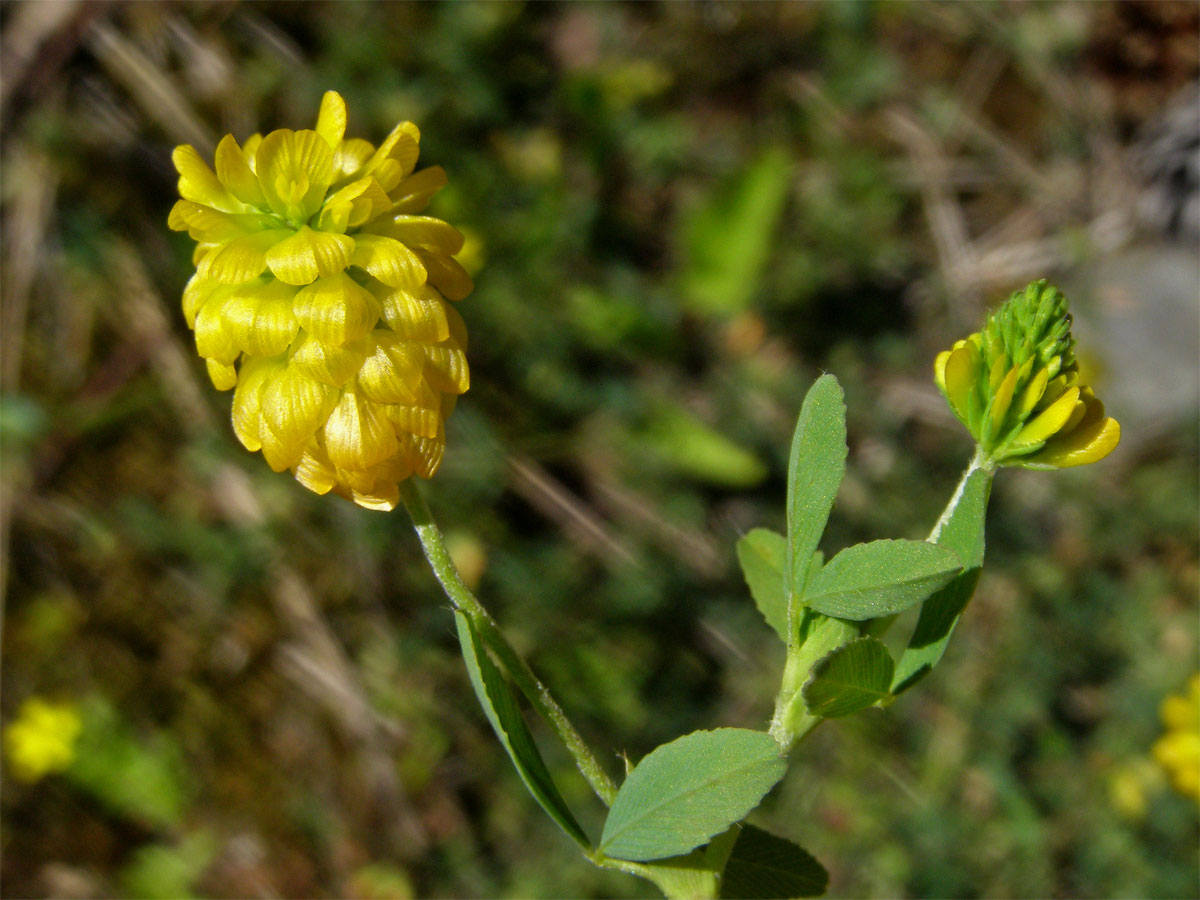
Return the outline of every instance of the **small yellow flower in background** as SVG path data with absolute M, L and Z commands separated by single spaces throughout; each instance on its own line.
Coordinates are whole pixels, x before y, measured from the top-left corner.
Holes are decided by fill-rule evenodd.
M 1151 796 L 1163 790 L 1165 780 L 1162 772 L 1152 760 L 1146 757 L 1139 757 L 1121 764 L 1112 771 L 1108 780 L 1108 791 L 1110 803 L 1121 817 L 1133 821 L 1139 821 L 1145 818 L 1149 808 Z
M 465 324 L 450 304 L 473 290 L 472 278 L 453 257 L 462 249 L 463 237 L 445 221 L 420 214 L 447 179 L 440 166 L 415 171 L 420 134 L 413 123 L 400 123 L 378 148 L 362 139 L 344 139 L 348 113 L 340 94 L 325 93 L 314 130 L 279 130 L 250 137 L 242 146 L 229 134 L 217 146 L 214 172 L 188 144 L 173 151 L 181 198 L 172 209 L 168 225 L 196 239 L 195 272 L 184 291 L 183 310 L 215 387 L 235 390 L 232 415 L 235 433 L 248 450 L 261 451 L 274 471 L 291 470 L 304 486 L 319 494 L 333 491 L 367 508 L 390 510 L 398 503 L 398 483 L 413 474 L 431 478 L 441 463 L 445 444 L 444 421 L 469 383 Z
M 65 770 L 74 759 L 74 746 L 82 727 L 80 718 L 73 704 L 55 704 L 33 696 L 22 704 L 15 719 L 8 726 L 4 735 L 4 748 L 6 761 L 14 777 L 29 783 L 35 782 L 50 773 Z
M 992 464 L 1048 469 L 1082 465 L 1102 459 L 1116 447 L 1121 433 L 1118 422 L 1104 414 L 1104 406 L 1088 386 L 1080 384 L 1067 299 L 1043 279 L 1016 293 L 988 318 L 983 330 L 955 343 L 952 349 L 939 354 L 935 362 L 935 379 L 957 417 L 967 428 Z
M 1167 696 L 1162 703 L 1160 715 L 1167 732 L 1155 743 L 1152 752 L 1156 760 L 1166 771 L 1175 789 L 1186 796 L 1200 800 L 1200 672 L 1190 679 L 1186 694 Z

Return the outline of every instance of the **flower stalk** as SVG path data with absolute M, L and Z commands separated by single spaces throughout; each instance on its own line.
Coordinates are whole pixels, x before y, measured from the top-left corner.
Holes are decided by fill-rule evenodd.
M 436 577 L 456 609 L 466 614 L 497 660 L 503 670 L 524 695 L 539 715 L 543 717 L 572 756 L 581 773 L 606 807 L 611 804 L 617 793 L 617 787 L 548 689 L 536 676 L 504 635 L 498 624 L 463 581 L 445 545 L 443 537 L 424 498 L 411 479 L 400 484 L 400 498 L 410 516 L 426 557 Z

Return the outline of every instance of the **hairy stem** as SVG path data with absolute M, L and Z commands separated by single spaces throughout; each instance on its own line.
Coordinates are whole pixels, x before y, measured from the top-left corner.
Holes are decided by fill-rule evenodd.
M 963 495 L 967 483 L 972 473 L 990 464 L 982 449 L 977 447 L 974 455 L 963 474 L 950 500 L 932 529 L 927 541 L 936 542 L 940 536 L 941 532 L 954 513 Z
M 456 608 L 467 615 L 505 673 L 526 697 L 537 713 L 544 718 L 573 757 L 580 771 L 598 797 L 607 805 L 611 805 L 617 793 L 617 787 L 551 694 L 508 641 L 495 620 L 463 582 L 445 546 L 444 539 L 425 501 L 411 478 L 400 484 L 401 499 L 412 519 L 426 557 L 449 599 Z

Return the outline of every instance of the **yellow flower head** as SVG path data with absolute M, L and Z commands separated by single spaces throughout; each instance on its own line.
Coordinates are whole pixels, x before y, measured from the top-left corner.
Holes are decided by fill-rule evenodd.
M 988 318 L 983 330 L 955 343 L 952 349 L 939 354 L 935 362 L 935 379 L 957 417 L 964 423 L 991 464 L 1047 469 L 1083 465 L 1106 457 L 1119 442 L 1120 428 L 1116 420 L 1104 415 L 1104 406 L 1088 386 L 1080 384 L 1067 299 L 1043 279 L 1016 293 Z
M 33 696 L 22 704 L 15 719 L 8 726 L 4 735 L 5 758 L 14 777 L 31 784 L 51 772 L 66 770 L 74 758 L 74 746 L 82 727 L 80 718 L 72 704 L 54 704 Z
M 172 208 L 168 225 L 196 239 L 196 272 L 184 290 L 183 310 L 214 385 L 221 390 L 235 388 L 232 415 L 235 434 L 250 451 L 261 451 L 275 472 L 290 468 L 302 485 L 319 494 L 334 491 L 367 508 L 391 510 L 397 503 L 399 482 L 415 473 L 428 478 L 438 469 L 444 452 L 444 422 L 468 384 L 465 325 L 450 303 L 470 294 L 472 279 L 454 257 L 464 242 L 459 232 L 442 220 L 420 214 L 447 179 L 440 166 L 415 171 L 420 131 L 411 122 L 400 123 L 378 148 L 364 140 L 343 138 L 348 115 L 341 95 L 325 93 L 314 130 L 279 130 L 250 137 L 242 147 L 228 134 L 216 148 L 214 173 L 190 144 L 177 147 L 173 154 L 182 199 Z
M 1200 672 L 1191 678 L 1185 694 L 1167 696 L 1162 703 L 1160 714 L 1166 730 L 1153 747 L 1153 756 L 1167 772 L 1173 786 L 1182 794 L 1200 800 Z

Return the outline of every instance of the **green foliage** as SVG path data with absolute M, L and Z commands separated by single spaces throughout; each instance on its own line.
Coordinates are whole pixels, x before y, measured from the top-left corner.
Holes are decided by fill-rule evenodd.
M 786 538 L 768 529 L 756 528 L 741 537 L 736 544 L 736 553 L 747 585 L 762 616 L 784 643 L 788 643 L 787 600 L 783 578 L 787 549 Z
M 888 698 L 894 667 L 892 658 L 883 642 L 871 637 L 864 637 L 846 644 L 827 655 L 814 666 L 811 677 L 803 689 L 803 698 L 810 714 L 826 718 L 842 717 L 874 705 Z
M 721 433 L 699 421 L 684 410 L 670 405 L 663 405 L 656 410 L 640 437 L 647 451 L 672 470 L 700 481 L 728 488 L 748 488 L 759 484 L 767 474 L 766 466 L 749 451 Z
M 489 656 L 468 616 L 461 612 L 455 612 L 458 632 L 471 683 L 493 729 L 512 759 L 523 781 L 533 796 L 547 813 L 567 834 L 584 848 L 590 848 L 590 842 L 560 794 L 545 764 L 521 713 L 513 691 Z
M 836 377 L 824 374 L 811 387 L 802 405 L 793 437 L 789 462 L 787 489 L 787 517 L 788 541 L 785 583 L 789 592 L 789 611 L 792 616 L 796 598 L 804 594 L 809 564 L 816 550 L 844 475 L 847 452 L 844 395 Z M 791 645 L 794 638 L 790 636 L 787 643 Z
M 181 824 L 192 794 L 177 741 L 170 733 L 160 731 L 143 740 L 120 715 L 119 711 L 103 698 L 93 696 L 81 705 L 82 730 L 75 748 L 75 758 L 66 774 L 70 780 L 116 814 L 150 827 L 175 827 Z
M 189 797 L 179 826 L 142 826 L 66 775 L 33 787 L 0 784 L 5 894 L 127 896 L 120 873 L 140 843 L 169 844 L 199 811 L 221 845 L 251 851 L 251 866 L 213 865 L 198 889 L 215 896 L 404 896 L 354 883 L 363 862 L 388 860 L 420 896 L 648 897 L 652 884 L 580 862 L 579 847 L 515 787 L 510 761 L 467 691 L 456 639 L 402 515 L 372 516 L 306 492 L 247 455 L 228 430 L 229 396 L 211 390 L 178 310 L 189 250 L 163 231 L 175 181 L 167 156 L 189 122 L 215 138 L 309 124 L 314 101 L 330 86 L 348 97 L 352 133 L 377 139 L 405 117 L 421 127 L 421 165 L 443 164 L 452 182 L 430 212 L 471 227 L 478 291 L 457 307 L 470 327 L 472 386 L 449 423 L 446 463 L 428 489 L 442 525 L 470 530 L 488 551 L 477 591 L 608 762 L 715 723 L 761 728 L 779 654 L 733 563 L 732 539 L 763 523 L 779 528 L 796 402 L 820 371 L 836 372 L 850 409 L 848 473 L 821 544 L 831 551 L 876 537 L 923 537 L 953 490 L 968 452 L 930 384 L 930 352 L 977 325 L 976 313 L 1013 288 L 991 263 L 1023 259 L 1021 223 L 1042 223 L 1037 241 L 1072 257 L 1044 273 L 1067 285 L 1096 342 L 1084 341 L 1100 394 L 1128 431 L 1111 462 L 1050 478 L 1011 471 L 998 479 L 988 514 L 988 566 L 968 607 L 920 691 L 879 715 L 849 716 L 817 728 L 798 746 L 796 768 L 752 815 L 757 825 L 798 840 L 829 867 L 837 897 L 1194 896 L 1198 879 L 1196 806 L 1146 787 L 1144 817 L 1131 819 L 1110 802 L 1110 781 L 1143 758 L 1158 734 L 1157 705 L 1195 670 L 1199 494 L 1194 352 L 1185 338 L 1181 364 L 1153 340 L 1197 331 L 1166 299 L 1161 283 L 1194 284 L 1192 257 L 1138 232 L 1144 268 L 1131 291 L 1102 269 L 1128 265 L 1127 249 L 1093 242 L 1107 202 L 1088 195 L 1087 147 L 1118 146 L 1155 116 L 1188 69 L 1169 69 L 1175 30 L 1129 27 L 1124 4 L 332 4 L 109 4 L 80 17 L 37 15 L 55 4 L 15 4 L 2 16 L 7 62 L 54 55 L 55 66 L 5 66 L 3 322 L 0 474 L 6 494 L 2 720 L 29 694 L 107 698 L 140 746 L 176 745 Z M 779 146 L 789 158 L 786 197 L 746 305 L 707 312 L 683 292 L 693 260 L 683 224 Z M 765 464 L 767 477 L 746 492 L 682 471 L 639 439 L 663 397 Z M 598 805 L 563 753 L 531 722 L 548 770 L 587 833 L 599 835 Z M 806 644 L 820 658 L 858 627 L 811 613 Z M 1108 49 L 1135 38 L 1162 56 L 1165 67 L 1111 69 Z M 130 244 L 145 284 L 111 262 L 114 242 Z M 932 609 L 940 592 L 893 625 L 901 649 L 909 620 Z M 1158 392 L 1115 395 L 1152 370 Z M 43 597 L 71 611 L 47 627 Z M 951 256 L 928 225 L 952 226 Z M 536 463 L 541 481 L 522 481 L 520 463 Z M 288 617 L 307 593 L 309 619 Z
M 992 473 L 978 468 L 968 474 L 959 500 L 951 516 L 937 536 L 937 544 L 954 552 L 963 568 L 960 574 L 925 601 L 916 626 L 897 665 L 892 692 L 898 694 L 909 688 L 923 677 L 940 661 L 960 615 L 973 594 L 983 562 L 985 537 L 984 530 L 987 506 L 992 482 Z
M 598 848 L 606 856 L 631 860 L 653 860 L 685 853 L 742 819 L 782 777 L 787 767 L 776 742 L 766 733 L 744 729 L 724 728 L 711 731 L 698 731 L 656 748 L 631 770 L 609 812 Z
M 761 273 L 768 256 L 785 203 L 792 171 L 792 163 L 786 152 L 779 148 L 769 148 L 732 182 L 694 210 L 683 226 L 688 256 L 688 266 L 684 274 L 684 294 L 693 308 L 702 313 L 731 315 L 747 308 L 757 293 Z
M 859 621 L 893 615 L 918 603 L 953 580 L 963 569 L 955 552 L 928 542 L 901 540 L 879 540 L 848 548 L 838 553 L 825 565 L 805 591 L 804 600 L 809 608 L 827 615 Z
M 653 882 L 668 898 L 700 898 L 717 896 L 729 856 L 737 839 L 739 827 L 735 825 L 713 838 L 706 844 L 684 855 L 644 864 L 638 867 L 638 872 Z
M 787 900 L 791 898 L 814 897 L 825 893 L 829 879 L 828 873 L 820 863 L 802 848 L 791 842 L 751 825 L 743 825 L 740 829 L 736 843 L 726 865 L 719 895 L 726 900 Z
M 138 848 L 121 873 L 121 882 L 126 896 L 156 900 L 190 900 L 198 895 L 195 890 L 196 883 L 215 856 L 218 848 L 211 833 L 199 830 L 186 836 L 176 844 L 148 844 Z

